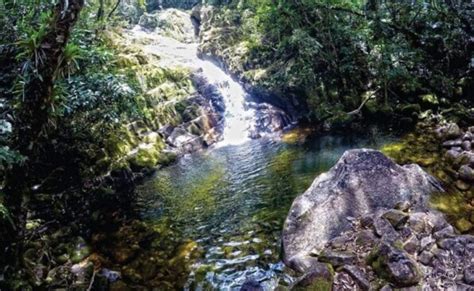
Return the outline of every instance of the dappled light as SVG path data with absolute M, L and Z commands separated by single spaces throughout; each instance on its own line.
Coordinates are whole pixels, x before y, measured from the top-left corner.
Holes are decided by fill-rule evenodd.
M 373 290 L 471 290 L 474 286 L 474 67 L 472 31 L 474 4 L 469 1 L 271 0 L 0 0 L 0 235 L 0 290 L 222 290 L 226 291 Z

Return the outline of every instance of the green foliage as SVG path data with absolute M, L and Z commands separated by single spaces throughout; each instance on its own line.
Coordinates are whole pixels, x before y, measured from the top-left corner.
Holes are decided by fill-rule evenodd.
M 413 103 L 418 95 L 435 93 L 451 103 L 469 99 L 466 92 L 472 85 L 470 32 L 473 15 L 468 13 L 472 4 L 462 3 L 458 4 L 416 1 L 385 1 L 373 7 L 365 1 L 334 0 L 330 1 L 310 0 L 296 1 L 249 0 L 245 1 L 234 1 L 228 6 L 217 11 L 210 27 L 234 28 L 226 37 L 221 37 L 216 45 L 203 44 L 203 49 L 213 52 L 216 48 L 223 53 L 228 62 L 233 62 L 242 42 L 248 49 L 240 58 L 245 70 L 263 70 L 267 73 L 261 78 L 252 80 L 264 87 L 281 92 L 296 92 L 309 108 L 309 118 L 321 121 L 338 114 L 354 110 L 362 101 L 361 96 L 364 92 L 377 90 L 376 111 L 401 103 Z M 241 71 L 247 77 L 252 78 L 253 74 Z M 239 70 L 239 65 L 232 65 Z

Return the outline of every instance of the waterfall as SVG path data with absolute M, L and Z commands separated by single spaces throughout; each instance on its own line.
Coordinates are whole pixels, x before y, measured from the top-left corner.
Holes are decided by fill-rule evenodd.
M 242 86 L 217 65 L 210 61 L 200 59 L 197 55 L 198 44 L 194 42 L 188 43 L 184 43 L 170 37 L 164 36 L 154 32 L 148 32 L 144 30 L 139 26 L 136 26 L 131 32 L 135 38 L 148 38 L 153 40 L 153 43 L 145 46 L 145 50 L 160 56 L 160 65 L 168 67 L 188 67 L 192 69 L 201 69 L 208 82 L 216 86 L 221 94 L 225 105 L 223 140 L 218 144 L 219 146 L 240 144 L 248 140 L 250 131 L 252 127 L 252 121 L 255 114 L 252 109 L 245 108 L 245 99 L 246 93 Z
M 224 114 L 225 120 L 225 124 L 223 134 L 223 139 L 219 145 L 232 145 L 239 144 L 249 139 L 249 134 L 254 114 L 253 110 L 246 108 L 245 103 L 245 99 L 246 93 L 242 86 L 230 76 L 223 71 L 220 67 L 210 61 L 200 60 L 199 65 L 202 69 L 204 75 L 210 83 L 215 85 L 221 94 L 225 105 L 225 110 Z

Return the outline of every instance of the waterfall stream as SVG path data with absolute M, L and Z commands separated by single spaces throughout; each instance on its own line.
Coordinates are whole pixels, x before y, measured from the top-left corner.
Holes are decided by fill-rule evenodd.
M 135 38 L 146 39 L 151 39 L 152 43 L 145 46 L 145 51 L 160 56 L 160 65 L 167 67 L 186 67 L 195 70 L 201 70 L 203 75 L 209 83 L 214 85 L 222 96 L 225 107 L 224 115 L 225 119 L 223 137 L 218 146 L 241 144 L 249 139 L 249 133 L 253 125 L 254 110 L 245 106 L 245 102 L 246 93 L 242 86 L 216 64 L 211 61 L 200 59 L 197 54 L 198 44 L 194 42 L 188 43 L 184 43 L 169 37 L 145 31 L 140 26 L 136 26 L 131 32 Z

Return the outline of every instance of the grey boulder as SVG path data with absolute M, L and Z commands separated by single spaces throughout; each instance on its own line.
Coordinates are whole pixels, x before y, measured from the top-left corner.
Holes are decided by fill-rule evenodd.
M 282 239 L 285 263 L 289 265 L 298 264 L 294 261 L 303 259 L 311 254 L 322 250 L 327 242 L 350 228 L 351 223 L 346 217 L 357 217 L 372 213 L 381 208 L 393 208 L 399 201 L 409 201 L 413 209 L 427 209 L 427 199 L 430 193 L 442 191 L 440 184 L 432 177 L 415 164 L 402 166 L 398 165 L 379 151 L 367 149 L 347 150 L 334 167 L 327 172 L 318 176 L 307 191 L 295 199 L 286 219 L 282 235 Z

